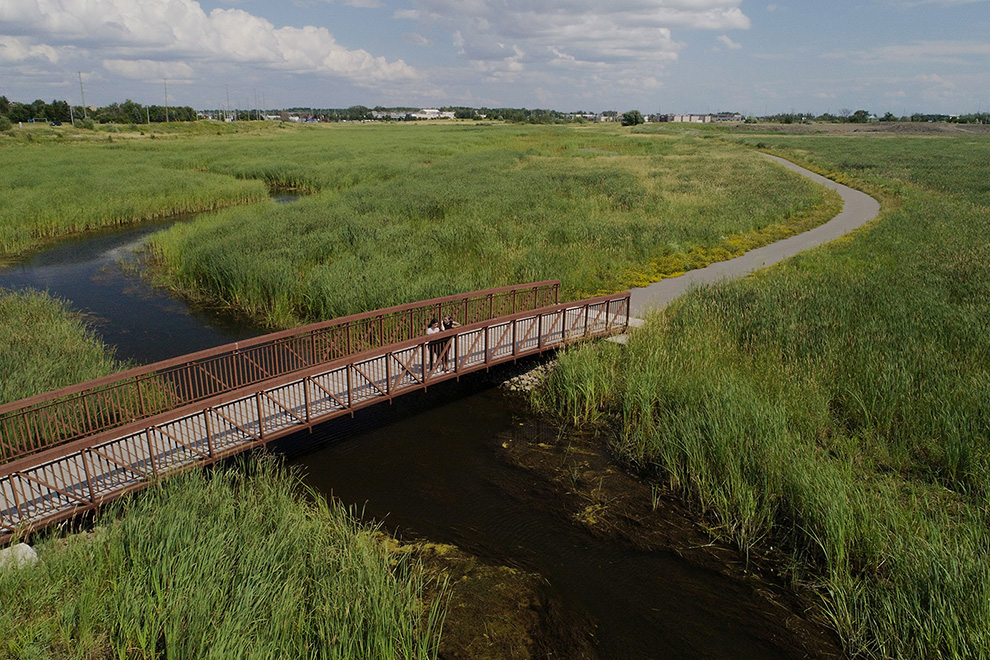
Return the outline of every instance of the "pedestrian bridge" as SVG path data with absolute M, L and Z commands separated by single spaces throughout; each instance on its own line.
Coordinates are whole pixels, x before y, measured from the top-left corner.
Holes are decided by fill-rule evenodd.
M 559 281 L 547 281 L 441 298 L 383 309 L 301 327 L 180 357 L 0 406 L 0 543 L 7 542 L 16 533 L 38 529 L 92 509 L 174 472 L 209 464 L 323 422 L 437 383 L 583 340 L 619 334 L 627 330 L 630 292 L 559 304 Z M 426 338 L 425 330 L 430 320 L 448 315 L 461 325 Z

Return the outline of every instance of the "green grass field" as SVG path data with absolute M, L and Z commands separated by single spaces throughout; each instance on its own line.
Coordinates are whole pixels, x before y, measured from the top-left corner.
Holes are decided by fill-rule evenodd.
M 626 458 L 695 501 L 712 530 L 747 551 L 785 546 L 794 580 L 818 590 L 826 613 L 852 653 L 875 657 L 986 657 L 990 651 L 989 487 L 988 310 L 990 271 L 988 139 L 755 136 L 741 137 L 881 196 L 885 213 L 870 229 L 748 279 L 687 296 L 637 334 L 627 349 L 599 345 L 566 354 L 540 402 L 574 420 L 619 429 L 612 439 Z M 46 133 L 0 141 L 0 176 L 0 215 L 1 250 L 14 255 L 64 233 L 180 211 L 234 206 L 169 230 L 152 241 L 160 278 L 173 287 L 235 305 L 280 326 L 439 295 L 536 279 L 561 278 L 567 298 L 641 284 L 738 253 L 824 221 L 836 211 L 834 198 L 713 130 L 696 133 L 661 128 L 488 126 L 468 124 L 261 128 L 251 131 L 176 129 L 153 140 L 136 130 L 69 141 Z M 176 578 L 206 587 L 201 625 L 184 642 L 174 621 L 193 626 L 162 591 L 128 606 L 111 589 L 161 586 L 160 555 L 149 545 L 132 575 L 111 571 L 95 591 L 80 590 L 95 544 L 70 544 L 57 582 L 32 574 L 34 592 L 0 576 L 0 641 L 22 657 L 151 654 L 164 643 L 176 657 L 195 657 L 197 644 L 235 645 L 235 628 L 264 649 L 330 634 L 257 579 L 260 611 L 218 575 L 214 583 L 195 566 L 177 566 Z M 34 294 L 1 297 L 4 398 L 16 398 L 98 375 L 114 364 L 54 302 Z M 426 658 L 434 651 L 425 638 L 388 628 L 408 621 L 414 587 L 368 615 L 385 628 L 369 628 L 365 618 L 334 628 L 346 652 Z M 141 535 L 162 528 L 158 543 L 201 543 L 222 563 L 222 549 L 207 536 L 185 535 L 190 517 L 209 519 L 195 495 L 179 495 L 173 517 L 133 523 Z M 285 587 L 307 602 L 336 587 L 325 568 L 283 544 L 270 550 L 327 579 Z M 285 513 L 303 529 L 283 534 L 305 546 L 336 512 Z M 267 186 L 292 186 L 312 194 L 283 206 L 264 200 Z M 212 532 L 219 538 L 269 539 L 270 528 L 233 520 L 245 527 Z M 20 593 L 15 610 L 39 626 L 16 632 L 6 594 Z M 406 640 L 379 653 L 359 644 L 387 638 Z M 136 499 L 111 533 L 119 531 L 153 493 Z M 135 537 L 120 537 L 105 553 L 132 552 Z M 342 596 L 381 582 L 376 568 Z M 51 186 L 65 186 L 52 212 L 44 202 Z M 216 495 L 211 506 L 237 517 L 236 506 Z M 251 626 L 276 620 L 273 642 Z M 228 476 L 234 492 L 265 487 Z M 191 488 L 204 493 L 213 486 L 201 475 Z M 363 531 L 355 528 L 342 544 L 361 543 Z M 31 339 L 51 335 L 44 348 Z
M 183 213 L 205 211 L 235 204 L 258 201 L 268 197 L 264 182 L 240 180 L 230 176 L 179 168 L 154 156 L 156 141 L 126 142 L 10 142 L 0 139 L 0 257 L 17 254 L 37 247 L 54 238 L 106 226 L 125 224 Z M 205 143 L 203 138 L 182 140 L 189 143 Z
M 405 555 L 389 554 L 374 531 L 359 526 L 341 505 L 308 496 L 298 477 L 268 457 L 243 466 L 192 472 L 167 480 L 102 512 L 95 533 L 64 538 L 55 535 L 37 548 L 41 562 L 27 569 L 0 571 L 0 657 L 11 658 L 163 658 L 192 660 L 242 658 L 362 658 L 386 660 L 435 658 L 437 638 L 443 621 L 443 595 L 425 604 L 422 568 Z
M 113 351 L 97 339 L 81 318 L 71 312 L 67 304 L 40 292 L 11 293 L 0 290 L 0 404 L 31 396 L 109 374 L 121 369 L 122 365 L 113 358 Z
M 207 156 L 175 155 L 181 165 L 247 177 L 290 181 L 317 192 L 292 205 L 263 204 L 226 210 L 156 236 L 151 244 L 169 286 L 212 297 L 246 310 L 275 326 L 286 326 L 429 297 L 526 281 L 560 278 L 566 299 L 609 292 L 726 258 L 827 220 L 839 208 L 835 197 L 746 150 L 688 136 L 641 136 L 615 128 L 483 126 L 465 124 L 440 126 L 358 126 L 320 127 L 266 144 L 253 142 L 223 147 Z M 277 147 L 278 159 L 266 155 Z
M 538 401 L 580 423 L 596 422 L 627 460 L 691 498 L 717 535 L 734 541 L 746 552 L 782 546 L 789 551 L 793 580 L 811 585 L 821 596 L 823 609 L 852 654 L 880 658 L 990 658 L 990 353 L 990 138 L 797 137 L 767 135 L 744 139 L 876 194 L 885 208 L 877 222 L 849 237 L 743 280 L 692 293 L 650 320 L 624 350 L 602 345 L 569 352 Z

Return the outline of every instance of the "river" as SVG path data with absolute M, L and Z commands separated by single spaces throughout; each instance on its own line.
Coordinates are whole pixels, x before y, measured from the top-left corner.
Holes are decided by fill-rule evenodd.
M 307 483 L 323 495 L 332 495 L 398 536 L 453 544 L 487 562 L 538 573 L 564 608 L 564 617 L 588 622 L 587 630 L 598 658 L 794 658 L 831 656 L 825 648 L 820 655 L 791 632 L 788 616 L 767 606 L 759 585 L 689 561 L 675 548 L 645 551 L 622 539 L 596 535 L 562 509 L 548 481 L 514 462 L 504 448 L 515 443 L 549 443 L 559 439 L 558 429 L 534 416 L 519 400 L 492 385 L 482 374 L 359 412 L 354 419 L 337 420 L 278 443 L 291 462 L 305 470 Z M 126 362 L 148 363 L 261 334 L 265 330 L 224 310 L 193 306 L 147 284 L 139 275 L 140 249 L 149 235 L 183 219 L 96 232 L 65 240 L 0 270 L 0 287 L 10 289 L 37 288 L 67 300 L 88 318 L 97 334 Z

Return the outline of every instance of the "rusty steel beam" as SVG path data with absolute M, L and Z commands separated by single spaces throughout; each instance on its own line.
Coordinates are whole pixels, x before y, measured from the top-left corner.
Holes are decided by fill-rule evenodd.
M 430 385 L 564 345 L 590 336 L 600 337 L 624 331 L 628 324 L 629 293 L 546 307 L 443 331 L 439 335 L 421 336 L 383 348 L 377 348 L 266 381 L 258 385 L 223 394 L 165 412 L 0 465 L 0 544 L 10 539 L 13 533 L 24 533 L 89 509 L 164 476 L 212 462 L 323 422 Z M 440 374 L 427 369 L 428 345 L 438 339 L 454 349 L 454 373 Z M 322 377 L 339 388 L 347 381 L 347 402 L 319 382 Z M 533 328 L 568 327 L 566 332 L 541 333 L 540 339 L 532 340 Z M 309 384 L 316 385 L 319 410 L 310 394 Z M 28 500 L 22 490 L 27 481 L 33 483 Z M 109 462 L 98 466 L 90 459 L 95 455 Z M 89 500 L 75 494 L 88 486 Z M 265 409 L 260 405 L 264 398 L 275 404 Z M 118 480 L 121 469 L 134 476 Z M 157 448 L 153 438 L 158 436 L 164 444 Z M 398 377 L 393 373 L 392 362 L 397 363 Z M 481 336 L 485 338 L 482 350 L 478 350 Z M 215 452 L 214 440 L 223 447 Z M 94 481 L 101 483 L 98 496 Z M 583 319 L 590 327 L 578 327 Z M 258 434 L 248 430 L 257 424 Z M 89 474 L 97 467 L 105 472 Z M 301 402 L 304 410 L 292 408 Z
M 418 332 L 414 320 L 417 314 L 440 313 L 446 305 L 455 316 L 473 300 L 487 300 L 493 309 L 495 299 L 515 303 L 517 291 L 532 291 L 535 305 L 539 292 L 557 299 L 560 281 L 551 281 L 492 289 L 385 308 L 270 334 L 163 361 L 0 406 L 0 461 L 7 461 L 107 429 L 116 428 L 132 420 L 146 418 L 160 412 L 160 407 L 148 408 L 144 381 L 175 385 L 179 404 L 195 402 L 254 383 L 301 370 L 321 363 L 314 347 L 321 342 L 329 349 L 337 346 L 337 336 L 343 327 L 347 336 L 347 354 L 380 348 L 397 340 L 411 340 Z M 306 343 L 312 347 L 311 361 L 307 361 L 296 347 Z M 13 437 L 17 419 L 27 434 L 21 438 Z M 361 328 L 359 347 L 352 343 L 352 330 Z M 299 364 L 283 365 L 292 354 L 299 359 Z M 233 384 L 221 379 L 225 371 L 233 376 Z M 334 350 L 328 350 L 327 360 L 339 359 Z M 90 418 L 90 405 L 97 405 L 95 420 Z M 103 401 L 112 411 L 96 404 L 94 399 Z M 258 370 L 251 378 L 251 365 Z M 241 372 L 248 382 L 240 381 Z M 457 320 L 467 323 L 466 317 Z

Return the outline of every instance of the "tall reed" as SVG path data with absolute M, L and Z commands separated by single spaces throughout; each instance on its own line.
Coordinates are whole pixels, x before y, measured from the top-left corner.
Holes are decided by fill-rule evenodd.
M 732 540 L 746 553 L 765 544 L 790 548 L 793 579 L 812 585 L 822 597 L 822 609 L 853 655 L 882 658 L 978 658 L 990 656 L 990 526 L 990 350 L 985 335 L 990 323 L 990 210 L 983 182 L 990 176 L 987 140 L 785 138 L 770 141 L 783 152 L 794 151 L 822 171 L 865 173 L 866 185 L 885 197 L 883 218 L 856 236 L 805 254 L 746 280 L 693 292 L 647 322 L 624 351 L 585 349 L 565 354 L 538 403 L 619 427 L 612 440 L 624 456 L 691 498 L 716 534 Z M 587 383 L 612 379 L 608 397 L 586 398 Z
M 275 658 L 434 658 L 443 616 L 442 598 L 427 604 L 422 601 L 424 579 L 417 563 L 387 554 L 373 532 L 358 525 L 341 506 L 304 491 L 298 476 L 267 457 L 237 468 L 194 471 L 156 485 L 100 514 L 94 534 L 64 539 L 53 537 L 38 549 L 43 562 L 29 569 L 0 573 L 0 656 L 13 657 Z
M 35 291 L 11 292 L 0 290 L 0 399 L 1 404 L 106 375 L 120 369 L 121 365 L 113 358 L 113 351 L 100 342 L 79 316 L 71 312 L 67 304 L 44 293 Z
M 245 176 L 304 178 L 320 192 L 291 205 L 241 207 L 206 217 L 156 236 L 151 243 L 167 284 L 222 300 L 281 326 L 461 291 L 550 278 L 561 278 L 566 298 L 619 290 L 631 283 L 658 279 L 671 274 L 668 261 L 681 270 L 698 266 L 827 219 L 832 203 L 822 190 L 744 150 L 689 137 L 648 141 L 611 131 L 554 127 L 410 127 L 339 128 L 308 135 L 303 145 L 294 138 L 279 142 L 278 160 L 247 142 L 222 145 L 227 162 L 215 154 L 176 154 L 177 163 Z

